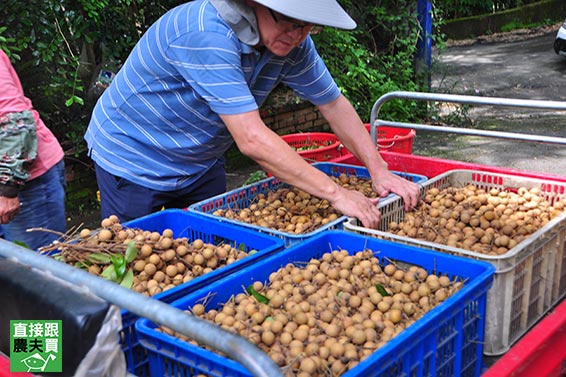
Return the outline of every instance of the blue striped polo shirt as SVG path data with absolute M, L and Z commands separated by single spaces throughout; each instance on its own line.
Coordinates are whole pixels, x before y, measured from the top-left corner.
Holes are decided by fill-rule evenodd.
M 339 97 L 339 90 L 317 52 L 310 36 L 286 57 L 277 57 L 265 49 L 261 52 L 242 41 L 209 0 L 196 0 L 173 8 L 148 29 L 134 48 L 111 84 L 97 101 L 85 137 L 91 158 L 106 171 L 151 189 L 169 191 L 187 187 L 201 176 L 222 157 L 234 140 L 217 114 L 238 114 L 258 109 L 275 86 L 281 82 L 293 89 L 296 94 L 316 105 L 329 103 Z M 257 31 L 255 15 L 248 26 Z

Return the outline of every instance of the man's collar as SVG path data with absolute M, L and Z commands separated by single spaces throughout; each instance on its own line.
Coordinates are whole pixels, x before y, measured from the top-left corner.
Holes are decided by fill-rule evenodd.
M 258 44 L 260 40 L 257 23 L 257 20 L 253 9 L 246 4 L 246 0 L 209 0 L 228 25 L 233 29 L 239 40 L 246 44 L 253 46 Z

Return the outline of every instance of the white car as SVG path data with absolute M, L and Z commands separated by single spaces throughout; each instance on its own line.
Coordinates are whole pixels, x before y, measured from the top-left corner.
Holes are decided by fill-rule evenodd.
M 556 36 L 553 47 L 554 47 L 554 51 L 559 55 L 566 56 L 566 20 L 559 29 Z

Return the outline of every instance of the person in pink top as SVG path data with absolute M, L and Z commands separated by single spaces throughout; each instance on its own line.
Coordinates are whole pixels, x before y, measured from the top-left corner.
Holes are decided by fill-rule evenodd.
M 6 240 L 23 242 L 32 249 L 36 250 L 51 243 L 60 237 L 55 233 L 41 230 L 28 232 L 29 228 L 43 228 L 62 233 L 66 233 L 65 198 L 66 182 L 64 168 L 64 152 L 59 142 L 50 130 L 44 124 L 39 114 L 33 107 L 31 100 L 25 96 L 19 78 L 6 53 L 0 49 L 0 232 Z

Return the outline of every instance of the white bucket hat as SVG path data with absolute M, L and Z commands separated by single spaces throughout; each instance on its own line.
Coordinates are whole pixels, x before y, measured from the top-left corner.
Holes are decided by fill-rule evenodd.
M 336 0 L 254 0 L 254 1 L 278 12 L 284 15 L 294 19 L 320 25 L 328 26 L 350 30 L 356 28 L 356 23 L 337 2 Z

